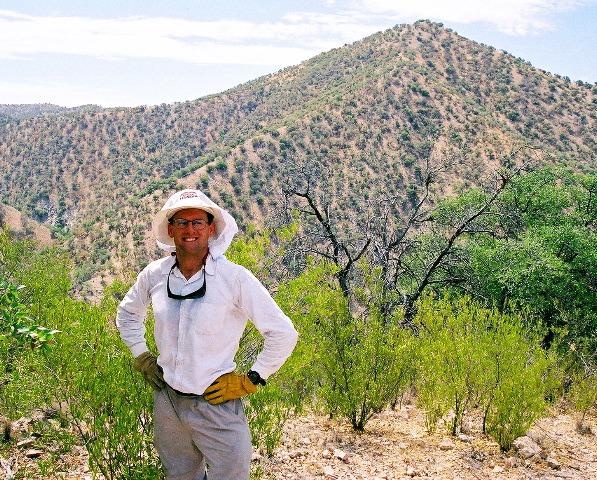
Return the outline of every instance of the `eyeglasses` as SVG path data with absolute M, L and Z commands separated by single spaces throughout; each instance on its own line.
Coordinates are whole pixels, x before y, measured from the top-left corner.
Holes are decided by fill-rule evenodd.
M 206 285 L 205 268 L 203 268 L 203 285 L 197 290 L 186 295 L 181 295 L 173 294 L 170 289 L 169 282 L 170 276 L 174 268 L 178 266 L 177 259 L 172 267 L 168 275 L 167 284 L 167 293 L 169 298 L 177 300 L 194 299 L 202 298 L 206 292 Z
M 189 224 L 196 230 L 204 230 L 209 224 L 207 220 L 199 219 L 190 220 L 184 219 L 169 219 L 169 223 L 173 225 L 177 228 L 182 229 L 186 228 Z

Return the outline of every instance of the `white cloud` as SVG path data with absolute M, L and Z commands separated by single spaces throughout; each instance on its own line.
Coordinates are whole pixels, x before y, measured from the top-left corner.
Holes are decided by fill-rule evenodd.
M 449 22 L 485 22 L 508 34 L 523 35 L 552 28 L 551 20 L 556 13 L 595 1 L 594 0 L 348 0 L 343 4 L 334 1 L 335 13 L 292 12 L 275 21 L 258 22 L 226 19 L 210 21 L 187 20 L 180 18 L 158 17 L 97 18 L 68 16 L 36 16 L 0 10 L 0 58 L 15 58 L 40 54 L 62 54 L 81 55 L 98 58 L 146 58 L 167 59 L 198 64 L 231 64 L 284 66 L 298 63 L 320 52 L 364 37 L 391 24 L 422 18 L 429 18 Z
M 427 18 L 449 22 L 467 23 L 478 22 L 488 23 L 504 33 L 512 35 L 526 35 L 554 28 L 550 17 L 560 12 L 578 7 L 582 5 L 596 2 L 593 0 L 449 0 L 354 0 L 355 8 L 374 14 L 384 15 L 403 20 L 409 20 Z
M 57 15 L 31 15 L 0 9 L 0 59 L 24 58 L 35 62 L 38 55 L 73 55 L 116 60 L 141 59 L 164 60 L 209 65 L 234 65 L 238 75 L 225 81 L 213 79 L 211 87 L 202 87 L 205 79 L 188 83 L 186 91 L 169 92 L 167 86 L 156 88 L 151 79 L 138 80 L 131 77 L 127 85 L 123 79 L 116 79 L 109 89 L 103 83 L 99 89 L 85 84 L 74 85 L 77 73 L 58 63 L 51 78 L 63 78 L 65 82 L 44 82 L 42 76 L 30 81 L 25 78 L 19 81 L 0 80 L 0 103 L 25 103 L 49 101 L 66 106 L 88 103 L 96 103 L 108 106 L 158 103 L 197 97 L 245 81 L 250 77 L 242 77 L 241 72 L 268 71 L 298 63 L 326 50 L 354 41 L 394 24 L 425 18 L 452 23 L 482 23 L 491 28 L 513 35 L 526 35 L 551 29 L 558 13 L 590 4 L 596 4 L 596 0 L 326 0 L 327 11 L 334 13 L 291 12 L 275 20 L 251 21 L 224 19 L 209 21 L 189 20 L 182 18 L 137 16 L 133 17 L 103 18 Z M 141 91 L 140 84 L 146 84 L 146 91 Z M 92 68 L 102 69 L 98 61 Z
M 298 63 L 320 52 L 334 47 L 344 42 L 355 40 L 379 29 L 379 25 L 369 25 L 348 15 L 327 15 L 304 13 L 289 14 L 279 21 L 260 23 L 236 20 L 200 21 L 161 17 L 135 17 L 103 19 L 85 17 L 49 16 L 33 16 L 7 11 L 0 11 L 0 57 L 11 58 L 47 53 L 58 54 L 84 55 L 99 58 L 160 58 L 200 64 L 286 65 Z

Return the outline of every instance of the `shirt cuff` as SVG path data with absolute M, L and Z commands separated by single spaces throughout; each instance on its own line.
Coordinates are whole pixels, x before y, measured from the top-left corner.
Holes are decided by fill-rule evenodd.
M 255 363 L 249 370 L 250 371 L 254 371 L 258 373 L 262 379 L 267 380 L 267 378 L 274 372 L 270 372 L 260 364 L 259 363 Z

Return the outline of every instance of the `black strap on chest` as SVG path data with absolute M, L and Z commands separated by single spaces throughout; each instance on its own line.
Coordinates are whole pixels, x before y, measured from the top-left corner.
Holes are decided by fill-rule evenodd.
M 206 291 L 206 283 L 205 266 L 203 269 L 203 283 L 201 287 L 195 291 L 190 293 L 186 295 L 180 295 L 172 293 L 169 283 L 170 276 L 174 268 L 178 266 L 178 262 L 177 259 L 169 271 L 167 282 L 167 293 L 169 298 L 177 300 L 196 299 L 201 298 L 205 295 Z

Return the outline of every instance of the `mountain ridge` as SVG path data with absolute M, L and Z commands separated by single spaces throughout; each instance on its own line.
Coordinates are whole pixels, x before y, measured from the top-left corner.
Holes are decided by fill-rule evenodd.
M 67 115 L 28 118 L 0 126 L 0 165 L 4 172 L 0 199 L 52 227 L 82 265 L 92 265 L 79 270 L 78 281 L 85 281 L 104 270 L 128 271 L 144 264 L 157 253 L 149 232 L 149 218 L 174 188 L 198 187 L 238 217 L 240 225 L 268 223 L 277 215 L 281 186 L 295 173 L 318 164 L 329 173 L 320 186 L 342 211 L 367 212 L 367 204 L 388 194 L 403 197 L 397 216 L 415 200 L 426 163 L 441 163 L 444 172 L 436 185 L 440 196 L 480 184 L 489 172 L 500 166 L 500 157 L 524 144 L 536 147 L 542 162 L 571 164 L 578 169 L 595 169 L 595 87 L 550 74 L 497 49 L 468 40 L 437 24 L 421 20 L 413 25 L 401 25 L 319 55 L 307 61 L 208 97 L 174 104 L 73 112 Z

